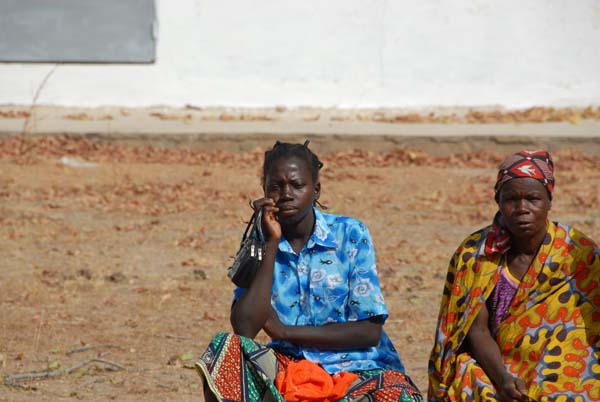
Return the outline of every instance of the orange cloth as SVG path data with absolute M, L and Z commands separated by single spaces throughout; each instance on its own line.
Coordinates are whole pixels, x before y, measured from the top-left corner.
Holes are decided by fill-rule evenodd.
M 359 377 L 357 374 L 349 372 L 342 372 L 331 375 L 318 365 L 308 360 L 301 360 L 297 362 L 290 362 L 285 370 L 278 373 L 276 378 L 275 385 L 282 395 L 286 402 L 332 402 L 341 399 L 345 394 L 350 384 Z

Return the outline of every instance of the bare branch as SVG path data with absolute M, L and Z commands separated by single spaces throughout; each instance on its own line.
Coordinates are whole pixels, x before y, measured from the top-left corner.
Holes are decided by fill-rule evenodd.
M 161 334 L 156 334 L 153 336 L 160 337 L 169 338 L 173 339 L 182 340 L 192 340 L 192 338 L 191 337 L 187 337 L 175 335 L 167 333 L 159 333 Z
M 23 387 L 19 382 L 24 380 L 45 379 L 57 377 L 70 374 L 76 370 L 91 363 L 101 363 L 107 366 L 104 370 L 116 371 L 125 370 L 125 367 L 120 364 L 100 358 L 91 358 L 76 364 L 69 368 L 65 369 L 38 371 L 9 375 L 4 378 L 4 386 Z
M 58 64 L 55 64 L 51 70 L 47 73 L 37 88 L 31 103 L 29 110 L 29 112 L 25 118 L 25 119 L 21 135 L 27 134 L 27 129 L 29 124 L 30 118 L 33 114 L 33 111 L 42 90 L 45 86 L 50 77 L 58 67 Z
M 103 348 L 115 348 L 123 350 L 124 349 L 120 346 L 108 343 L 104 344 L 92 345 L 88 345 L 71 349 L 65 352 L 66 355 L 70 355 L 76 353 L 82 352 L 94 349 Z

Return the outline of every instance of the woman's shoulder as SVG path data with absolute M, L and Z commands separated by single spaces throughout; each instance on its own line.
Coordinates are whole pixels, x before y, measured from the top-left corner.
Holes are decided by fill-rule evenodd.
M 466 251 L 473 252 L 477 250 L 484 245 L 488 234 L 493 226 L 489 225 L 475 231 L 471 233 L 463 239 L 457 248 L 457 253 Z
M 361 230 L 368 231 L 367 227 L 364 222 L 358 219 L 353 217 L 320 211 L 320 215 L 329 228 L 336 229 L 347 229 L 357 228 Z
M 586 278 L 586 281 L 600 281 L 600 247 L 593 239 L 574 227 L 556 222 L 552 222 L 555 227 L 553 248 L 561 255 L 567 259 L 564 261 L 571 261 L 570 265 L 574 271 Z
M 464 238 L 455 250 L 450 259 L 449 266 L 449 271 L 458 269 L 459 265 L 465 263 L 472 264 L 481 256 L 486 256 L 485 250 L 487 237 L 493 226 L 489 225 L 473 232 Z
M 563 237 L 571 244 L 573 248 L 587 249 L 594 248 L 596 253 L 600 253 L 600 250 L 597 243 L 589 236 L 580 230 L 572 226 L 555 221 L 551 223 L 555 224 L 556 232 L 556 236 Z

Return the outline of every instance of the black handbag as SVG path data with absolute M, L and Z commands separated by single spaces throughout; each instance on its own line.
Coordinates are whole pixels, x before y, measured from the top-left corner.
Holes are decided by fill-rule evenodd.
M 254 212 L 247 226 L 242 238 L 239 249 L 236 255 L 232 266 L 228 268 L 228 276 L 236 286 L 243 288 L 249 287 L 254 278 L 256 273 L 259 268 L 266 250 L 266 244 L 262 228 L 262 217 L 263 213 L 261 208 L 258 212 Z

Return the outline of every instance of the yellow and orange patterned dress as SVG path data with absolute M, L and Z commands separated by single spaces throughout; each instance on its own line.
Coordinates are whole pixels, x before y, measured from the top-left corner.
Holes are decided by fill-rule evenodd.
M 548 222 L 546 236 L 537 255 L 522 280 L 509 308 L 509 316 L 499 325 L 496 339 L 509 372 L 526 382 L 530 401 L 583 402 L 600 401 L 600 249 L 580 231 L 558 223 Z M 480 309 L 495 288 L 506 254 L 486 252 L 486 239 L 491 230 L 491 226 L 472 234 L 464 240 L 451 259 L 443 293 L 434 346 L 429 361 L 429 401 L 497 401 L 494 386 L 477 362 L 470 356 L 463 342 Z

